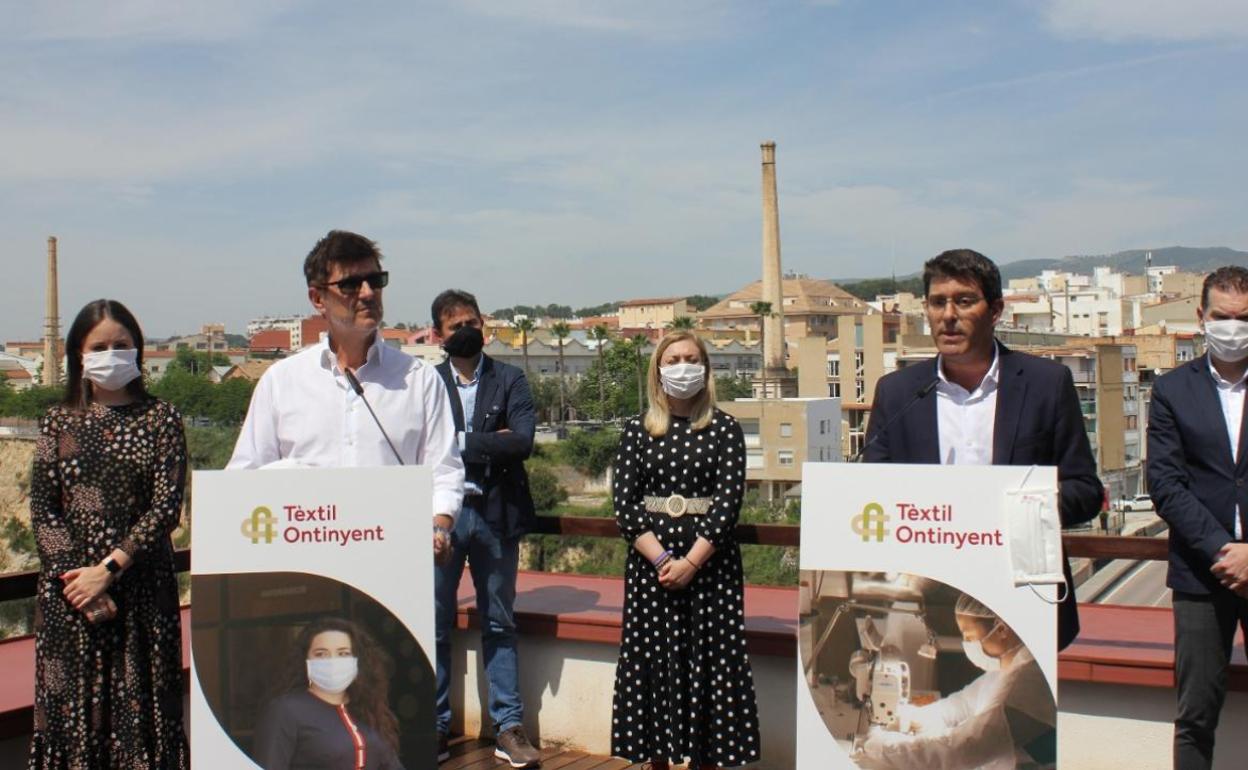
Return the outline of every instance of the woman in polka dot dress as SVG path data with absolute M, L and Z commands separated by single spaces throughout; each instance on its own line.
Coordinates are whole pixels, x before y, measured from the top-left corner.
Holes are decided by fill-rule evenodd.
M 67 384 L 65 405 L 51 408 L 42 421 L 31 474 L 31 521 L 41 563 L 36 602 L 36 698 L 29 770 L 189 769 L 190 765 L 182 715 L 181 641 L 178 598 L 170 536 L 181 515 L 186 455 L 181 417 L 173 407 L 146 394 L 141 379 L 143 336 L 132 314 L 118 302 L 101 299 L 82 308 L 66 339 Z
M 744 638 L 743 577 L 740 553 L 734 534 L 745 487 L 745 453 L 742 429 L 733 418 L 715 409 L 715 395 L 705 344 L 690 332 L 672 332 L 660 341 L 649 364 L 649 408 L 644 417 L 631 420 L 624 430 L 614 468 L 614 506 L 621 533 L 632 546 L 626 565 L 623 633 L 614 694 L 612 732 L 612 754 L 665 770 L 672 763 L 688 763 L 691 768 L 738 767 L 760 758 L 759 727 L 752 676 Z

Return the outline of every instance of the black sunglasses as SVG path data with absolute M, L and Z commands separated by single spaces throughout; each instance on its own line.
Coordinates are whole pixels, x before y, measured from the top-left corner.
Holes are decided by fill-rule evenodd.
M 375 291 L 384 288 L 388 285 L 389 277 L 388 270 L 350 276 L 331 282 L 325 282 L 324 287 L 335 286 L 344 293 L 349 294 L 357 293 L 365 282 Z

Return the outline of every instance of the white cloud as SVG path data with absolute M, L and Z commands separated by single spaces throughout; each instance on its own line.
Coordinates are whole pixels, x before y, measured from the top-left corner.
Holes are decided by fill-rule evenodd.
M 293 0 L 111 0 L 102 3 L 95 0 L 41 0 L 11 4 L 6 9 L 8 30 L 20 37 L 37 40 L 105 40 L 124 39 L 174 41 L 217 41 L 254 35 L 266 23 L 286 12 L 293 4 Z
M 1044 12 L 1048 25 L 1061 36 L 1076 38 L 1095 38 L 1116 41 L 1135 39 L 1158 40 L 1195 40 L 1204 39 L 1227 40 L 1248 40 L 1248 3 L 1240 0 L 1049 0 Z
M 751 10 L 750 4 L 721 0 L 634 0 L 624 3 L 613 0 L 460 0 L 459 6 L 479 15 L 496 19 L 518 21 L 536 25 L 593 31 L 660 40 L 679 40 L 717 36 L 735 28 Z

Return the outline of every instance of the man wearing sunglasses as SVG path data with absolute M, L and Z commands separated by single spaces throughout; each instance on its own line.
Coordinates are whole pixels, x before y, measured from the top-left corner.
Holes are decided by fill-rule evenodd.
M 926 263 L 923 275 L 926 311 L 937 353 L 935 359 L 903 368 L 878 380 L 862 458 L 867 462 L 918 463 L 957 465 L 1056 465 L 1059 479 L 1059 515 L 1065 528 L 1089 521 L 1099 512 L 1103 493 L 1070 369 L 1056 362 L 1011 350 L 995 339 L 994 328 L 1004 308 L 999 269 L 988 257 L 967 248 L 943 252 Z M 1059 649 L 1066 647 L 1079 632 L 1073 580 L 1068 562 L 1065 566 L 1066 594 L 1058 613 Z
M 440 564 L 450 557 L 450 534 L 463 497 L 464 473 L 443 383 L 434 368 L 384 343 L 379 332 L 383 315 L 382 293 L 389 276 L 380 266 L 381 254 L 373 241 L 354 233 L 334 230 L 319 241 L 303 263 L 309 301 L 329 325 L 328 337 L 273 365 L 258 381 L 228 469 L 258 468 L 282 460 L 315 467 L 356 467 L 400 464 L 425 464 L 433 468 L 434 554 Z

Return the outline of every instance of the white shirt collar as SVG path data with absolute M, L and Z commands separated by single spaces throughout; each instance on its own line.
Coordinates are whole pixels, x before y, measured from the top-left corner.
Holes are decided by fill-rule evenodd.
M 332 349 L 327 335 L 324 339 L 317 343 L 319 349 L 319 360 L 322 367 L 336 373 L 340 372 L 337 356 Z M 386 346 L 379 329 L 374 335 L 373 340 L 370 344 L 366 354 L 365 364 L 381 364 Z
M 1232 382 L 1224 378 L 1216 368 L 1213 363 L 1211 355 L 1206 354 L 1206 358 L 1209 370 L 1215 381 L 1219 387 L 1232 388 L 1243 385 L 1248 378 L 1248 371 L 1236 381 Z
M 984 392 L 995 388 L 999 383 L 999 344 L 994 339 L 994 354 L 992 364 L 983 379 L 972 393 Z M 943 369 L 942 357 L 938 354 L 936 361 L 937 374 L 940 381 L 939 387 L 943 390 L 955 387 L 961 389 L 961 386 L 949 381 Z

